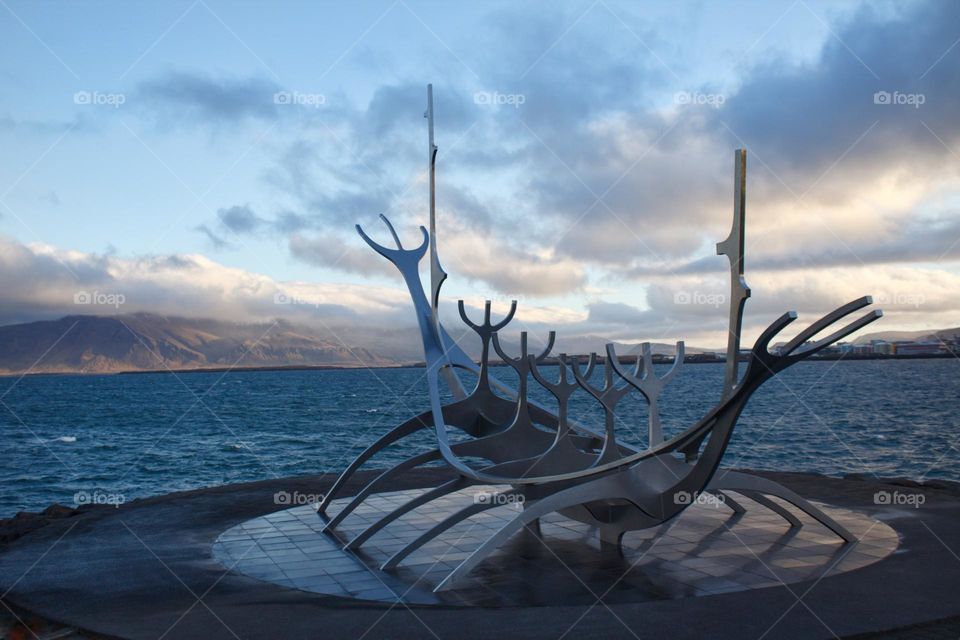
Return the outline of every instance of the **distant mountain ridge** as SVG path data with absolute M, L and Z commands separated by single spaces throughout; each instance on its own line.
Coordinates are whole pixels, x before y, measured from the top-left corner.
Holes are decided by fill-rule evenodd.
M 55 320 L 0 326 L 0 374 L 41 373 L 109 373 L 170 370 L 315 366 L 351 367 L 398 366 L 422 362 L 422 342 L 416 328 L 385 329 L 360 326 L 341 327 L 323 330 L 294 324 L 284 320 L 260 323 L 249 323 L 137 313 L 114 316 L 74 315 Z M 588 336 L 559 337 L 552 353 L 576 354 L 596 351 L 602 354 L 607 338 Z M 452 336 L 471 357 L 479 358 L 479 341 L 465 326 Z M 615 343 L 619 355 L 635 355 L 641 351 L 638 344 Z M 651 348 L 655 354 L 673 354 L 675 345 L 654 343 Z M 514 355 L 520 350 L 513 340 L 505 338 L 502 343 L 507 353 Z M 541 347 L 532 335 L 530 349 L 537 352 Z M 688 348 L 690 354 L 702 350 Z
M 115 316 L 74 315 L 55 320 L 0 326 L 0 374 L 43 373 L 112 373 L 138 371 L 312 366 L 355 367 L 400 366 L 423 362 L 422 345 L 418 330 L 413 327 L 386 329 L 359 325 L 324 329 L 296 325 L 284 320 L 250 323 L 138 313 Z M 607 338 L 591 335 L 559 335 L 552 353 L 584 354 L 595 351 L 603 355 Z M 888 331 L 861 336 L 855 342 L 862 343 L 875 339 L 894 340 L 935 340 L 937 335 L 947 337 L 960 333 L 960 328 L 936 331 Z M 458 326 L 452 336 L 472 358 L 479 358 L 479 340 L 467 328 Z M 615 342 L 616 351 L 621 357 L 640 354 L 640 344 Z M 653 354 L 672 355 L 676 351 L 673 344 L 651 343 Z M 514 357 L 520 350 L 514 339 L 504 338 L 503 349 Z M 537 340 L 546 336 L 531 336 L 530 352 L 538 352 L 542 347 Z M 709 350 L 687 346 L 688 355 Z
M 322 337 L 286 322 L 244 324 L 205 319 L 194 319 L 143 314 L 118 316 L 69 316 L 53 321 L 42 321 L 0 327 L 0 373 L 111 373 L 123 371 L 176 370 L 201 368 L 289 366 L 293 365 L 368 366 L 397 365 L 400 361 L 375 354 L 369 350 Z

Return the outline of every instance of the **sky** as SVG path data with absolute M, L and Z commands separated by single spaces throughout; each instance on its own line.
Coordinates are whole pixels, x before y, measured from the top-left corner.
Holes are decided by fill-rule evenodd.
M 960 111 L 960 4 L 952 2 L 548 2 L 176 2 L 0 2 L 0 275 L 0 325 L 72 315 L 146 312 L 258 322 L 279 318 L 323 325 L 414 326 L 415 319 L 403 285 L 392 266 L 362 243 L 353 225 L 384 241 L 389 237 L 377 217 L 384 212 L 411 245 L 427 221 L 426 83 L 435 86 L 438 246 L 449 279 L 443 290 L 445 323 L 455 323 L 457 298 L 476 308 L 489 298 L 499 312 L 518 299 L 518 328 L 624 340 L 685 341 L 716 348 L 725 344 L 729 269 L 714 247 L 730 231 L 734 149 L 748 149 L 746 279 L 752 290 L 743 331 L 748 340 L 783 311 L 796 309 L 804 323 L 854 298 L 871 293 L 887 315 L 869 331 L 935 329 L 960 326 Z

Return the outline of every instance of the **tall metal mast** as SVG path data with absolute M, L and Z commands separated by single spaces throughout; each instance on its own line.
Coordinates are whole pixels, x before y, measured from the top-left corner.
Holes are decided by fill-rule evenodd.
M 735 156 L 734 212 L 730 234 L 725 240 L 717 244 L 717 255 L 727 255 L 730 265 L 731 292 L 730 297 L 728 335 L 725 377 L 722 397 L 726 398 L 733 392 L 739 379 L 738 365 L 743 314 L 745 303 L 751 292 L 744 279 L 745 227 L 746 177 L 746 149 L 736 149 Z
M 438 259 L 436 232 L 436 165 L 437 147 L 434 143 L 434 120 L 432 84 L 427 84 L 427 109 L 426 116 L 428 120 L 428 147 L 429 169 L 429 221 L 430 243 L 430 278 L 431 302 L 435 320 L 439 322 L 438 310 L 440 289 L 448 274 L 442 268 Z
M 441 344 L 444 344 L 446 338 L 441 326 L 439 314 L 439 296 L 442 285 L 448 276 L 441 266 L 438 258 L 436 220 L 436 160 L 438 147 L 434 144 L 434 117 L 432 84 L 427 84 L 427 108 L 425 115 L 428 121 L 429 200 L 430 269 L 430 299 L 433 317 L 434 328 Z M 446 367 L 440 372 L 455 399 L 461 399 L 466 397 L 466 391 L 451 367 Z

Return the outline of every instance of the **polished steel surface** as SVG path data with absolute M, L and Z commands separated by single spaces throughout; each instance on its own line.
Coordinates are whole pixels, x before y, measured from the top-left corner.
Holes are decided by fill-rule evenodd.
M 662 527 L 691 506 L 690 496 L 712 495 L 716 500 L 730 498 L 730 509 L 741 514 L 746 508 L 730 495 L 734 493 L 798 528 L 802 521 L 780 502 L 794 506 L 848 543 L 856 540 L 850 530 L 817 506 L 775 482 L 752 475 L 719 470 L 738 418 L 754 392 L 779 372 L 876 320 L 882 314 L 876 310 L 842 326 L 838 323 L 852 313 L 873 303 L 869 296 L 854 300 L 816 321 L 773 353 L 769 344 L 797 317 L 792 311 L 784 314 L 770 325 L 754 343 L 741 378 L 738 365 L 744 305 L 750 294 L 744 279 L 746 151 L 736 151 L 733 225 L 729 237 L 716 247 L 730 261 L 731 291 L 727 361 L 721 402 L 674 438 L 663 440 L 657 398 L 683 365 L 684 344 L 678 341 L 673 365 L 662 377 L 655 374 L 650 344 L 645 343 L 632 372 L 619 361 L 612 345 L 607 345 L 602 387 L 589 380 L 597 362 L 596 354 L 590 354 L 586 371 L 581 372 L 579 358 L 558 354 L 559 380 L 547 380 L 540 370 L 554 344 L 554 333 L 540 356 L 527 353 L 527 335 L 522 333 L 519 359 L 505 354 L 498 335 L 517 314 L 516 300 L 503 319 L 492 321 L 490 300 L 485 302 L 482 322 L 471 321 L 463 300 L 458 301 L 459 318 L 480 338 L 481 356 L 478 365 L 450 338 L 439 317 L 439 292 L 446 275 L 440 267 L 436 241 L 435 196 L 436 147 L 433 140 L 433 86 L 429 86 L 427 111 L 430 158 L 430 232 L 420 226 L 423 242 L 415 249 L 404 249 L 390 221 L 381 216 L 397 248 L 376 243 L 357 225 L 361 238 L 399 269 L 412 298 L 423 343 L 429 409 L 379 439 L 345 470 L 316 511 L 328 519 L 322 531 L 350 551 L 361 551 L 409 517 L 448 503 L 446 513 L 396 549 L 382 562 L 381 571 L 396 571 L 412 555 L 429 548 L 452 529 L 509 501 L 523 507 L 459 561 L 434 588 L 438 592 L 463 585 L 473 571 L 522 531 L 539 535 L 542 519 L 558 514 L 594 528 L 602 548 L 622 550 L 622 540 L 629 532 Z M 351 534 L 340 531 L 347 519 L 389 488 L 389 480 L 410 469 L 442 459 L 456 474 L 456 478 L 408 499 Z M 381 449 L 422 429 L 433 428 L 437 446 L 381 473 L 334 515 L 327 513 L 335 497 L 355 471 Z M 617 440 L 617 403 L 632 392 L 638 392 L 648 404 L 648 447 L 643 451 Z M 568 417 L 569 400 L 576 393 L 587 393 L 603 407 L 604 427 L 574 424 Z M 491 376 L 491 347 L 520 376 L 516 391 Z M 558 408 L 556 415 L 529 400 L 529 376 L 555 397 Z M 454 505 L 450 497 L 487 486 L 490 500 Z M 474 389 L 466 394 L 452 371 L 463 368 L 478 375 Z M 430 296 L 429 300 L 419 275 L 419 263 L 430 247 Z M 462 431 L 467 439 L 450 440 L 450 429 Z M 445 405 L 441 400 L 445 386 L 455 400 Z M 832 334 L 816 337 L 837 324 Z

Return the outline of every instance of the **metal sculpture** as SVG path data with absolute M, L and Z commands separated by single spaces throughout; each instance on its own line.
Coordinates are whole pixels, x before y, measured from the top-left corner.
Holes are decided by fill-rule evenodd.
M 590 353 L 586 370 L 581 372 L 579 359 L 558 355 L 559 380 L 549 382 L 541 369 L 554 345 L 555 334 L 551 331 L 546 348 L 538 355 L 528 354 L 527 333 L 521 333 L 519 358 L 507 355 L 497 333 L 509 324 L 518 308 L 514 300 L 504 320 L 491 322 L 491 303 L 486 301 L 482 324 L 469 320 L 462 299 L 457 306 L 463 322 L 481 338 L 481 359 L 476 364 L 451 338 L 439 319 L 440 290 L 447 275 L 440 266 L 436 245 L 435 168 L 437 149 L 433 141 L 432 86 L 428 86 L 430 201 L 430 232 L 420 226 L 423 242 L 415 249 L 404 249 L 391 223 L 381 215 L 397 248 L 389 248 L 374 241 L 357 225 L 358 234 L 374 249 L 398 268 L 413 300 L 424 348 L 430 409 L 391 430 L 360 454 L 343 472 L 317 508 L 328 521 L 324 531 L 335 536 L 340 523 L 371 495 L 403 472 L 440 459 L 456 472 L 456 477 L 413 498 L 345 542 L 346 548 L 357 549 L 396 519 L 444 495 L 475 485 L 510 486 L 482 502 L 469 504 L 452 513 L 398 551 L 380 566 L 385 571 L 397 567 L 408 555 L 459 522 L 509 501 L 521 502 L 524 509 L 461 562 L 434 590 L 439 591 L 456 586 L 466 575 L 511 536 L 526 527 L 537 531 L 540 517 L 555 512 L 598 528 L 602 548 L 618 548 L 625 532 L 663 525 L 690 506 L 699 493 L 724 494 L 726 504 L 737 513 L 745 509 L 728 494 L 736 492 L 779 514 L 792 526 L 801 526 L 800 520 L 771 496 L 795 506 L 849 542 L 855 538 L 821 510 L 783 486 L 756 475 L 718 469 L 737 421 L 752 394 L 774 375 L 881 317 L 876 309 L 817 340 L 820 335 L 852 313 L 873 303 L 869 296 L 850 302 L 815 322 L 773 354 L 768 345 L 797 315 L 786 312 L 763 332 L 750 350 L 744 375 L 739 377 L 740 337 L 744 305 L 750 294 L 743 277 L 746 151 L 736 151 L 734 220 L 730 236 L 716 248 L 729 259 L 731 276 L 730 332 L 722 400 L 699 421 L 666 441 L 662 435 L 658 399 L 665 386 L 679 373 L 684 357 L 684 343 L 678 341 L 673 366 L 661 377 L 655 373 L 650 345 L 645 343 L 632 372 L 621 363 L 612 344 L 606 346 L 602 387 L 590 382 L 598 357 Z M 326 512 L 354 472 L 382 449 L 423 429 L 432 429 L 436 446 L 380 473 L 331 519 Z M 647 401 L 647 447 L 641 449 L 616 439 L 617 403 L 635 390 Z M 569 399 L 582 390 L 600 404 L 605 415 L 602 429 L 576 423 L 568 418 Z M 520 379 L 514 391 L 490 373 L 490 346 Z M 554 396 L 559 410 L 554 414 L 528 396 L 530 377 Z M 430 246 L 431 283 L 429 300 L 421 282 L 418 266 Z M 477 374 L 476 385 L 468 394 L 454 374 L 455 367 Z M 453 427 L 469 437 L 451 444 L 448 431 Z M 440 402 L 443 384 L 455 398 L 451 403 Z M 484 459 L 484 465 L 470 464 L 469 459 Z

